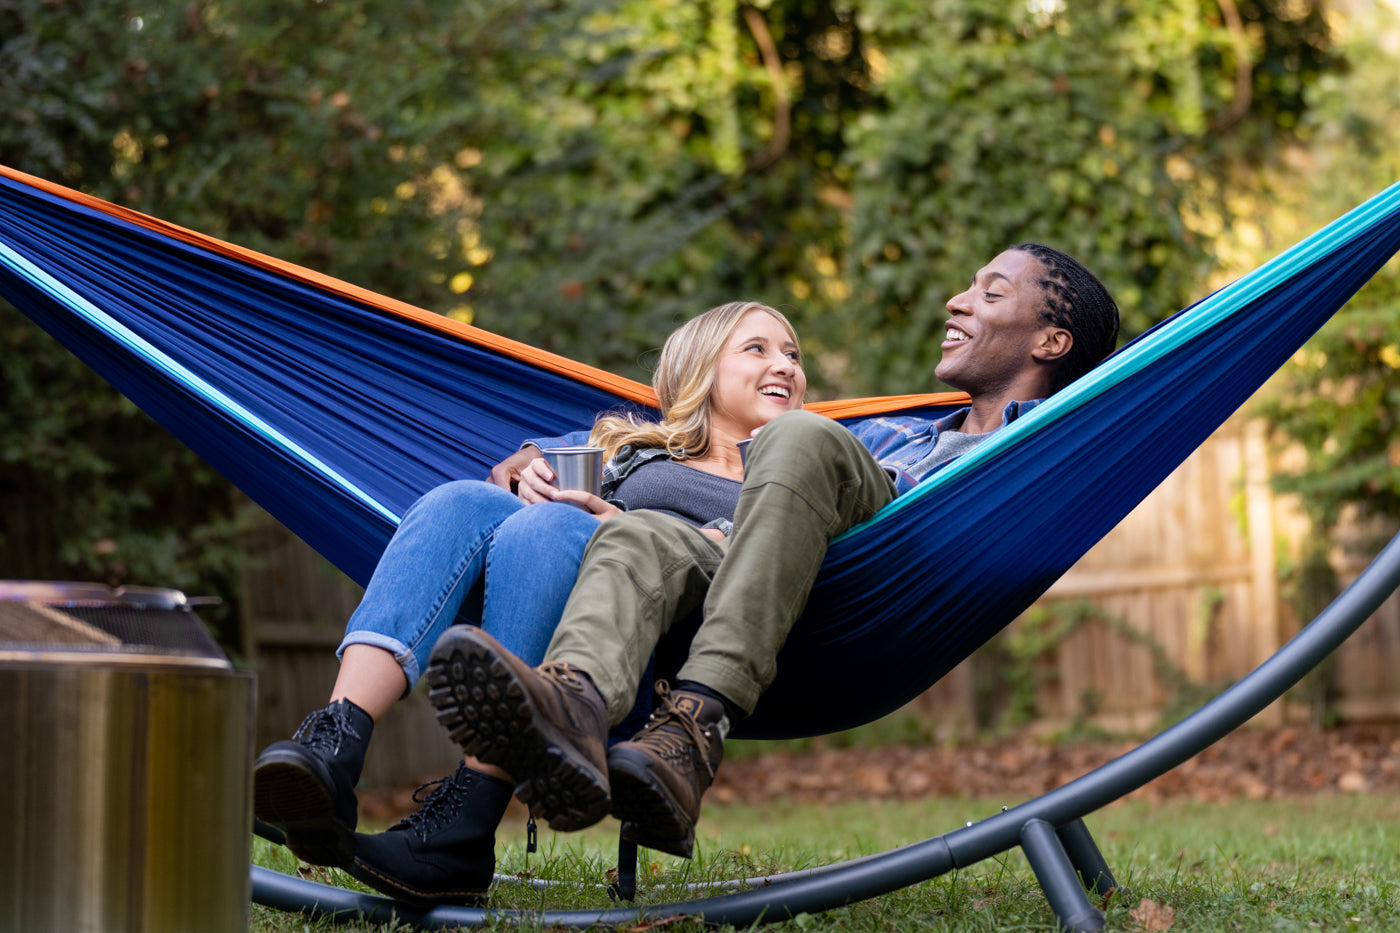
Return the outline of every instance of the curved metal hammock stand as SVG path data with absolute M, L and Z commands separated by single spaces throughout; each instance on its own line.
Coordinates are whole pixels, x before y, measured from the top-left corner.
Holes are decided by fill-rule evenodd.
M 533 912 L 447 906 L 420 913 L 392 900 L 295 878 L 255 866 L 252 870 L 253 901 L 264 906 L 339 920 L 395 921 L 428 928 L 482 925 L 485 921 L 515 918 L 536 920 L 548 926 L 583 928 L 599 924 L 626 924 L 642 918 L 685 915 L 739 927 L 828 910 L 922 882 L 1021 846 L 1064 930 L 1100 930 L 1105 919 L 1089 902 L 1085 889 L 1105 894 L 1118 886 L 1081 818 L 1175 768 L 1252 718 L 1278 698 L 1345 641 L 1400 585 L 1400 537 L 1398 533 L 1349 588 L 1311 623 L 1259 667 L 1190 716 L 1117 759 L 1053 791 L 981 821 L 906 847 L 806 871 L 752 880 L 753 889 L 687 901 L 596 910 Z M 627 874 L 628 851 L 623 849 L 621 895 L 629 900 L 635 890 L 635 876 Z

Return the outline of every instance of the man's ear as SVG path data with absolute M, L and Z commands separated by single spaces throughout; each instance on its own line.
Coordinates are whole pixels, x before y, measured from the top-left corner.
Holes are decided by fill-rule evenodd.
M 1048 327 L 1041 331 L 1040 339 L 1032 351 L 1032 357 L 1042 362 L 1051 362 L 1062 359 L 1070 352 L 1073 344 L 1072 334 L 1067 329 Z

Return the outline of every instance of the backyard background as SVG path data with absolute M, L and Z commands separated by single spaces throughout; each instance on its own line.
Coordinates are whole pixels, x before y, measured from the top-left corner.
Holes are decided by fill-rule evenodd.
M 1121 5 L 1058 0 L 363 0 L 359 2 L 11 0 L 0 5 L 0 162 L 586 362 L 645 380 L 661 338 L 683 317 L 741 295 L 782 307 L 803 335 L 816 397 L 931 391 L 946 301 L 990 255 L 1021 240 L 1045 241 L 1076 254 L 1108 282 L 1123 309 L 1126 339 L 1268 258 L 1400 176 L 1400 10 L 1392 0 L 1157 0 Z M 1006 734 L 1085 737 L 1138 733 L 1179 715 L 1254 667 L 1344 586 L 1400 521 L 1400 269 L 1392 262 L 1291 364 L 1021 620 L 882 728 L 885 734 L 934 745 Z M 165 585 L 224 600 L 207 618 L 237 662 L 259 673 L 259 743 L 286 736 L 330 688 L 336 643 L 357 591 L 9 306 L 0 303 L 0 577 Z M 1275 727 L 1400 722 L 1400 606 L 1394 598 L 1330 663 L 1262 718 Z M 386 788 L 442 773 L 454 756 L 421 704 L 408 702 L 378 734 L 366 781 Z

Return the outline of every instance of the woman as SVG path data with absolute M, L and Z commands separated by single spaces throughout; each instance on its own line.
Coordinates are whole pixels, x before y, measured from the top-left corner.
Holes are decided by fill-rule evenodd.
M 254 815 L 282 831 L 291 850 L 306 862 L 339 866 L 380 891 L 421 905 L 470 902 L 484 894 L 494 873 L 494 834 L 513 792 L 509 774 L 466 757 L 455 773 L 438 783 L 419 811 L 381 835 L 356 835 L 357 801 L 354 793 L 375 721 L 414 686 L 438 637 L 457 620 L 476 621 L 515 654 L 539 664 L 571 591 L 584 548 L 599 522 L 630 509 L 657 509 L 676 514 L 719 541 L 731 526 L 744 469 L 737 444 L 781 413 L 801 408 L 806 386 L 796 335 L 782 314 L 760 303 L 737 302 L 709 309 L 668 337 L 653 380 L 663 418 L 655 425 L 617 417 L 600 418 L 589 437 L 607 456 L 603 496 L 556 488 L 546 461 L 534 457 L 520 473 L 516 495 L 487 482 L 458 481 L 433 489 L 411 507 L 380 560 L 338 652 L 341 664 L 328 706 L 309 715 L 292 739 L 268 746 L 254 766 Z

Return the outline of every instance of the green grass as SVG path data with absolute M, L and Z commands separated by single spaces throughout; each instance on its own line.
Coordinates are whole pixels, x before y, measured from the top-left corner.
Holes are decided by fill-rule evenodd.
M 1174 912 L 1173 930 L 1234 932 L 1400 929 L 1400 800 L 1375 796 L 1322 796 L 1271 802 L 1241 801 L 1223 805 L 1178 801 L 1153 805 L 1132 800 L 1115 804 L 1086 819 L 1117 878 L 1133 890 L 1130 902 L 1112 902 L 1107 912 L 1109 930 L 1141 930 L 1129 913 L 1143 897 L 1168 905 Z M 661 903 L 683 899 L 670 885 L 812 867 L 922 839 L 998 812 L 1001 802 L 942 800 L 829 806 L 708 807 L 703 818 L 696 860 L 689 861 L 643 852 L 644 900 Z M 817 916 L 803 916 L 767 927 L 780 933 L 822 931 L 1054 931 L 1056 923 L 1022 854 L 1015 852 L 912 887 Z M 507 824 L 499 836 L 500 871 L 533 873 L 579 886 L 545 893 L 508 885 L 493 893 L 492 906 L 522 909 L 612 907 L 597 886 L 615 860 L 615 822 L 582 833 L 559 836 L 541 829 L 539 853 L 524 854 L 524 826 Z M 253 906 L 251 930 L 263 933 L 336 929 L 388 933 L 396 928 L 356 924 L 333 926 Z M 255 862 L 284 871 L 294 870 L 288 853 L 255 840 Z M 688 922 L 664 926 L 677 933 L 699 928 Z M 335 883 L 356 886 L 346 875 L 326 872 Z

